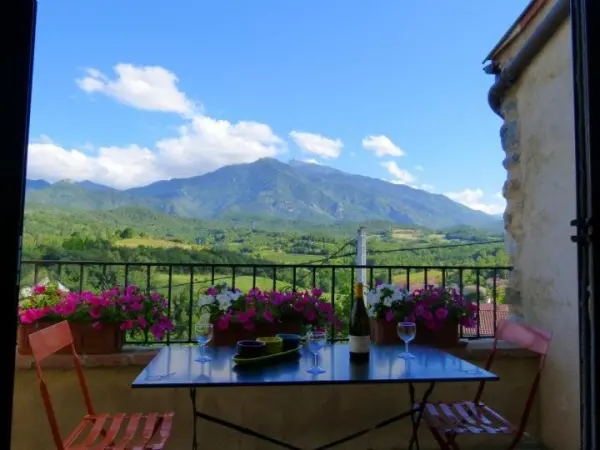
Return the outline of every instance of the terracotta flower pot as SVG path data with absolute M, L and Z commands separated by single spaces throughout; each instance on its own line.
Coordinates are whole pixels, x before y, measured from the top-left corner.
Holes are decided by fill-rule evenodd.
M 459 346 L 460 343 L 459 339 L 460 335 L 458 322 L 454 320 L 446 320 L 442 328 L 435 330 L 427 328 L 424 324 L 420 323 L 417 324 L 417 332 L 413 342 L 414 344 L 440 348 L 449 348 Z
M 302 329 L 302 321 L 297 319 L 290 319 L 272 323 L 262 321 L 256 322 L 253 329 L 249 330 L 244 327 L 240 322 L 231 322 L 226 330 L 221 330 L 215 325 L 213 333 L 213 338 L 211 342 L 211 346 L 235 346 L 238 341 L 243 340 L 253 340 L 259 337 L 272 337 L 279 333 L 300 334 Z
M 106 323 L 99 329 L 94 328 L 91 323 L 77 322 L 71 322 L 69 323 L 73 337 L 73 342 L 75 349 L 78 354 L 109 354 L 121 352 L 124 340 L 124 332 L 120 330 L 119 324 Z M 23 355 L 28 355 L 32 354 L 32 350 L 30 346 L 28 338 L 30 334 L 54 324 L 56 322 L 40 321 L 33 324 L 20 324 L 18 328 L 18 352 Z M 67 347 L 60 350 L 58 353 L 65 354 L 71 350 Z
M 372 343 L 379 345 L 396 345 L 401 343 L 401 342 L 397 334 L 397 321 L 388 322 L 385 318 L 370 318 L 371 338 Z

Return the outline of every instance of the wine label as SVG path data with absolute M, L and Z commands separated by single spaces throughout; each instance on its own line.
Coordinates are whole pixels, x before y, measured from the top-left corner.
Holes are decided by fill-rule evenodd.
M 349 338 L 349 345 L 351 353 L 369 353 L 370 345 L 370 336 L 354 336 L 350 335 Z

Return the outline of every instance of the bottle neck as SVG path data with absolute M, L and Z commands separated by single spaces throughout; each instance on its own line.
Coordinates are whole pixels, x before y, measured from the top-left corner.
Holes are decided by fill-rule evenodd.
M 362 282 L 357 282 L 355 286 L 355 296 L 360 298 L 364 297 L 364 286 Z

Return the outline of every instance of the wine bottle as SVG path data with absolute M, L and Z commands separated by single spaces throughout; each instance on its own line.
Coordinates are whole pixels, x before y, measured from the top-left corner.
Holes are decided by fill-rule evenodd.
M 369 361 L 370 351 L 370 322 L 365 305 L 363 283 L 357 282 L 355 289 L 355 297 L 350 318 L 349 335 L 350 361 L 360 363 Z

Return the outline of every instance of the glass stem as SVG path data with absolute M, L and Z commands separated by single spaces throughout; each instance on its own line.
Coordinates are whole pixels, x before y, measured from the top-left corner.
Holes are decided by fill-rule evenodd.
M 407 353 L 408 355 L 409 351 L 409 342 L 407 342 L 409 341 L 405 342 L 405 353 Z
M 204 346 L 202 343 L 200 346 L 200 357 L 203 358 L 204 356 Z
M 314 354 L 314 359 L 313 364 L 315 368 L 318 367 L 318 355 L 316 354 Z

